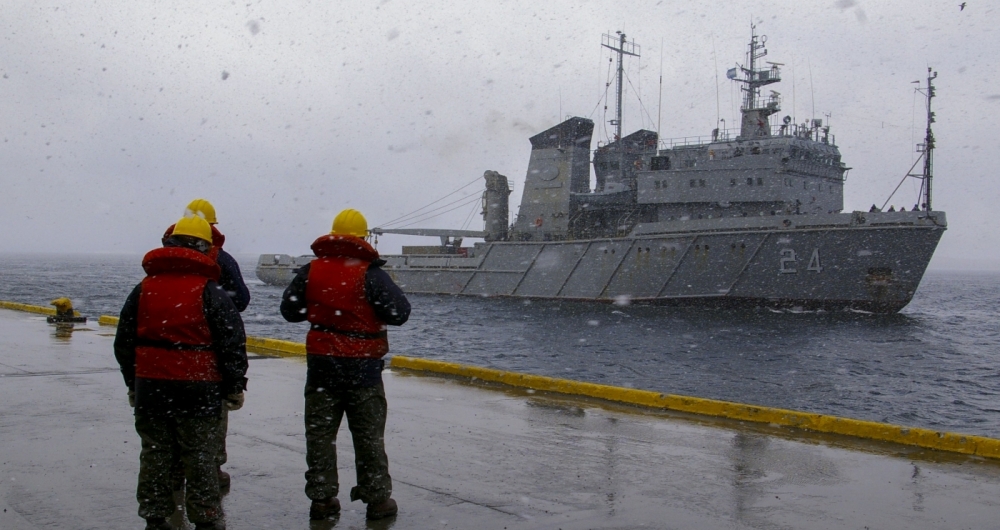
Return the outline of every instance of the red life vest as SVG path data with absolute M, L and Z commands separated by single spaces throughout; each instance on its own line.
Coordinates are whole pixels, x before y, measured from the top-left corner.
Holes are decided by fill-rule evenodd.
M 218 370 L 216 353 L 211 349 L 212 341 L 211 332 L 204 314 L 203 293 L 208 280 L 219 280 L 220 268 L 211 258 L 194 250 L 178 247 L 163 247 L 146 253 L 142 265 L 148 276 L 142 281 L 139 301 L 135 369 L 136 377 L 164 380 L 221 382 L 222 378 Z
M 326 235 L 317 239 L 311 247 L 318 259 L 311 261 L 306 291 L 307 319 L 312 325 L 307 335 L 306 348 L 308 354 L 358 358 L 379 358 L 385 355 L 389 350 L 385 323 L 375 314 L 367 299 L 365 288 L 365 277 L 370 264 L 378 258 L 378 252 L 362 239 L 354 236 L 340 235 Z

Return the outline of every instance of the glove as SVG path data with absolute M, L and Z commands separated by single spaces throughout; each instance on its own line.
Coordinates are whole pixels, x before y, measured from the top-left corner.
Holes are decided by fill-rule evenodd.
M 130 389 L 127 393 L 128 400 L 130 407 L 134 408 L 136 403 L 135 398 L 135 391 Z
M 238 410 L 242 408 L 244 403 L 244 395 L 241 391 L 240 393 L 229 394 L 223 401 L 223 405 L 227 411 L 234 411 Z

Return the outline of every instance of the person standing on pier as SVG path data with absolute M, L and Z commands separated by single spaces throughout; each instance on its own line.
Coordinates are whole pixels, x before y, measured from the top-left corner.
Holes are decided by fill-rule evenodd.
M 208 255 L 215 259 L 221 270 L 218 282 L 229 296 L 240 313 L 246 309 L 250 301 L 250 292 L 244 281 L 237 261 L 223 249 L 226 237 L 217 229 L 217 218 L 214 206 L 206 199 L 199 198 L 193 200 L 187 205 L 184 215 L 201 217 L 210 224 L 212 235 L 212 249 Z M 230 474 L 220 469 L 227 461 L 226 439 L 228 432 L 228 412 L 242 407 L 242 403 L 229 403 L 221 412 L 217 458 L 220 489 L 230 488 L 231 482 Z M 179 462 L 175 458 L 172 480 L 174 490 L 182 490 L 184 482 L 184 473 Z M 164 232 L 163 241 L 170 237 L 174 229 L 173 224 Z
M 225 403 L 242 403 L 248 363 L 245 348 L 246 338 L 241 318 L 231 299 L 218 284 L 220 267 L 208 254 L 212 248 L 212 230 L 206 219 L 193 216 L 179 219 L 162 247 L 148 252 L 141 263 L 148 276 L 131 291 L 122 309 L 114 345 L 114 352 L 129 390 L 129 402 L 135 409 L 135 428 L 141 439 L 140 466 L 137 491 L 140 516 L 147 520 L 146 529 L 158 530 L 172 528 L 166 521 L 175 511 L 170 475 L 174 449 L 178 447 L 187 483 L 186 506 L 188 518 L 200 529 L 224 529 L 216 460 L 220 415 Z
M 199 198 L 193 200 L 187 205 L 184 215 L 201 217 L 209 223 L 212 231 L 212 244 L 216 252 L 215 259 L 221 270 L 219 283 L 230 297 L 241 314 L 245 310 L 250 302 L 250 292 L 244 281 L 237 261 L 227 252 L 223 248 L 226 238 L 217 228 L 218 224 L 215 207 L 207 200 Z M 163 235 L 165 241 L 172 233 L 174 227 L 172 224 Z
M 354 444 L 358 485 L 350 491 L 350 500 L 362 500 L 367 506 L 367 519 L 380 519 L 397 515 L 397 504 L 391 497 L 392 485 L 384 443 L 387 406 L 381 375 L 384 365 L 382 358 L 389 350 L 386 325 L 402 325 L 409 318 L 410 306 L 403 292 L 380 267 L 384 262 L 364 238 L 368 236 L 367 221 L 358 210 L 348 209 L 336 215 L 330 234 L 319 237 L 311 247 L 318 259 L 302 267 L 283 294 L 280 310 L 283 317 L 290 322 L 310 321 L 311 326 L 306 338 L 307 370 L 305 390 L 305 417 L 307 452 L 306 495 L 311 500 L 310 519 L 325 520 L 339 513 L 336 437 L 342 418 L 346 415 Z

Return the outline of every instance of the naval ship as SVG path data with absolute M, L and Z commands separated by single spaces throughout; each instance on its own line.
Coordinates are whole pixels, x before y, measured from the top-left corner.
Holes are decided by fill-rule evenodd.
M 485 171 L 483 201 L 484 231 L 408 228 L 372 228 L 372 234 L 403 234 L 440 238 L 440 245 L 403 247 L 401 255 L 384 255 L 384 268 L 406 292 L 624 303 L 698 304 L 813 309 L 848 309 L 889 313 L 900 311 L 912 298 L 947 224 L 944 212 L 932 210 L 931 197 L 934 114 L 931 109 L 936 73 L 928 69 L 927 85 L 918 89 L 926 97 L 927 127 L 919 158 L 906 176 L 921 180 L 919 203 L 909 211 L 874 207 L 867 211 L 843 211 L 843 189 L 847 170 L 829 127 L 818 119 L 796 125 L 788 115 L 778 122 L 781 100 L 777 91 L 762 97 L 761 88 L 781 81 L 780 63 L 764 62 L 766 37 L 752 32 L 745 63 L 728 70 L 727 77 L 742 86 L 741 127 L 733 131 L 714 129 L 709 137 L 661 140 L 655 131 L 640 130 L 623 137 L 621 127 L 623 56 L 638 56 L 640 47 L 620 32 L 604 35 L 602 45 L 617 54 L 617 101 L 614 138 L 591 151 L 594 121 L 576 116 L 530 138 L 531 152 L 519 212 L 509 225 L 509 180 L 497 171 Z M 264 283 L 287 286 L 297 268 L 314 257 L 263 254 L 255 272 Z M 463 248 L 465 238 L 484 240 Z M 597 188 L 590 189 L 592 166 Z M 921 161 L 923 172 L 912 173 Z

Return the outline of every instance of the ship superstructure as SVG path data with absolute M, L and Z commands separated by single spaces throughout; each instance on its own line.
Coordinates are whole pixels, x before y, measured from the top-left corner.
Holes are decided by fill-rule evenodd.
M 568 188 L 556 181 L 553 163 L 558 159 L 553 154 L 538 154 L 537 170 L 528 174 L 525 197 L 514 227 L 514 240 L 554 240 L 625 236 L 639 223 L 749 216 L 836 213 L 842 211 L 844 177 L 847 170 L 828 127 L 819 120 L 795 125 L 787 115 L 779 126 L 769 123 L 780 110 L 780 95 L 773 91 L 765 98 L 760 95 L 761 88 L 781 81 L 779 63 L 770 63 L 761 69 L 759 60 L 766 54 L 763 37 L 752 35 L 745 65 L 730 69 L 729 77 L 742 85 L 741 127 L 736 131 L 714 130 L 711 136 L 661 141 L 655 131 L 641 130 L 598 147 L 592 156 L 597 189 L 589 190 L 589 147 L 593 124 L 588 120 L 577 118 L 531 138 L 533 150 L 553 144 L 557 150 L 581 147 L 571 166 Z M 620 109 L 612 124 L 621 125 Z

